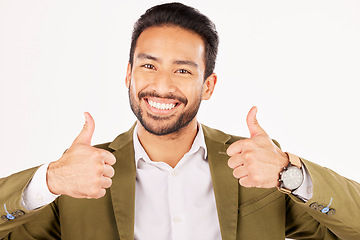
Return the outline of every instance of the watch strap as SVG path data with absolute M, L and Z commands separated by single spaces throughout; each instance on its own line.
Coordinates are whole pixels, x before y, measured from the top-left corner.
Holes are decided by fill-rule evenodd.
M 282 186 L 281 186 L 277 188 L 279 189 L 278 190 L 283 193 L 287 194 L 291 194 L 292 192 L 292 191 Z
M 302 166 L 302 164 L 300 158 L 297 156 L 288 152 L 284 152 L 288 155 L 290 163 L 292 164 L 290 165 L 293 165 L 299 168 L 303 167 Z

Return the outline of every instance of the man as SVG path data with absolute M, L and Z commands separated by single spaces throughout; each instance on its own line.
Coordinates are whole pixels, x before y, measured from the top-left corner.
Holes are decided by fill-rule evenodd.
M 86 122 L 82 131 L 70 147 L 58 161 L 13 175 L 0 181 L 1 196 L 0 201 L 4 208 L 0 210 L 0 238 L 7 239 L 283 239 L 287 237 L 299 239 L 358 239 L 360 235 L 359 218 L 360 184 L 344 178 L 329 170 L 291 154 L 283 152 L 261 127 L 256 119 L 257 108 L 253 107 L 249 112 L 247 122 L 251 137 L 247 139 L 232 136 L 199 124 L 195 118 L 202 100 L 210 99 L 217 81 L 217 75 L 213 73 L 217 51 L 218 39 L 215 27 L 209 19 L 194 9 L 178 3 L 171 3 L 153 7 L 140 17 L 134 28 L 125 83 L 129 90 L 130 105 L 138 120 L 130 130 L 120 135 L 113 142 L 91 147 L 91 140 L 95 124 L 90 114 L 85 113 Z

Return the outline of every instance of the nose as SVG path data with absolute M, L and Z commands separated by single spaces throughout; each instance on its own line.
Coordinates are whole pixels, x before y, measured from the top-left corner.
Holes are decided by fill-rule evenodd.
M 174 83 L 172 76 L 171 78 L 171 74 L 164 72 L 160 72 L 154 77 L 152 87 L 157 93 L 161 94 L 165 94 L 175 92 L 176 90 L 175 81 Z

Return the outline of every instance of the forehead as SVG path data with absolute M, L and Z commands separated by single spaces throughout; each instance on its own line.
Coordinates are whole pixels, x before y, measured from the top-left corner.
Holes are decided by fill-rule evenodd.
M 163 60 L 179 60 L 179 59 L 195 61 L 204 64 L 205 49 L 205 45 L 203 40 L 201 36 L 194 32 L 189 30 L 184 29 L 180 27 L 174 26 L 154 26 L 148 28 L 142 32 L 138 38 L 134 54 L 135 60 L 138 54 L 145 53 Z

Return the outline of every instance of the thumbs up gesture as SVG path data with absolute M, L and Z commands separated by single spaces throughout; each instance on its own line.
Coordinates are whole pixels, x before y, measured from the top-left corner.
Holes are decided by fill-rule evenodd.
M 250 134 L 250 138 L 238 141 L 230 145 L 227 150 L 227 154 L 231 157 L 228 161 L 229 167 L 233 169 L 233 173 L 234 177 L 239 179 L 240 185 L 247 187 L 268 188 L 279 187 L 279 174 L 282 170 L 282 169 L 288 165 L 289 161 L 287 154 L 283 152 L 278 148 L 259 124 L 256 118 L 257 111 L 257 107 L 252 107 L 247 116 L 247 123 Z
M 115 172 L 112 166 L 116 161 L 114 155 L 105 150 L 96 148 L 91 146 L 91 141 L 95 127 L 95 123 L 90 114 L 86 112 L 85 115 L 86 122 L 81 132 L 69 148 L 58 161 L 52 162 L 49 166 L 47 173 L 47 182 L 49 190 L 53 193 L 67 195 L 76 198 L 100 198 L 104 196 L 106 192 L 105 188 L 109 188 L 112 184 L 112 178 Z

